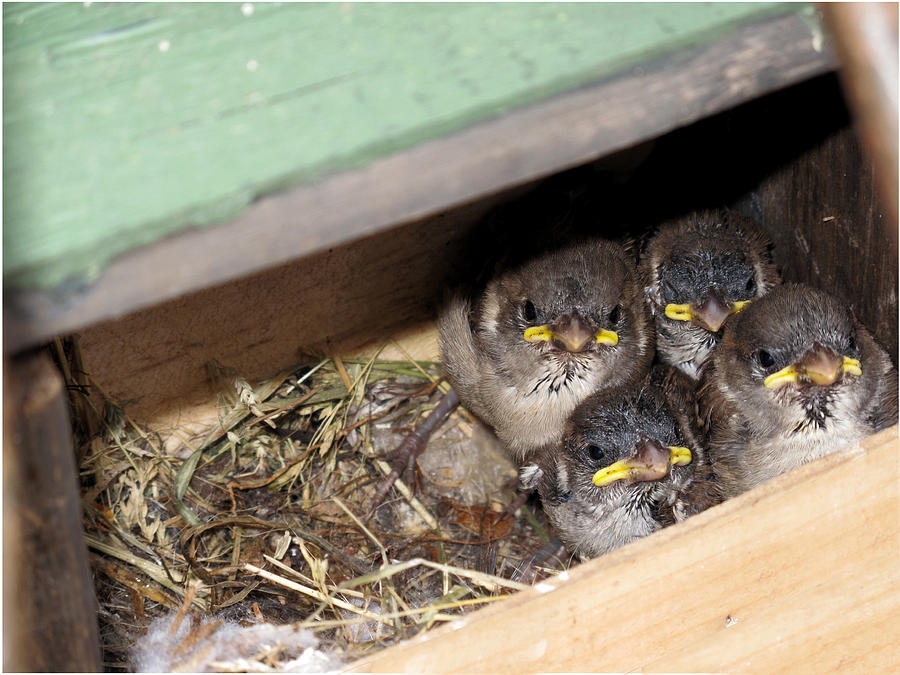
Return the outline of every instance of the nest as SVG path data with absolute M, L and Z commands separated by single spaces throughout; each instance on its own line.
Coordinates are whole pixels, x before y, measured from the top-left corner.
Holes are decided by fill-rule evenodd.
M 568 562 L 535 553 L 552 550 L 543 514 L 532 504 L 515 502 L 516 471 L 491 435 L 461 407 L 436 432 L 411 477 L 406 472 L 379 501 L 378 488 L 393 469 L 391 451 L 432 410 L 449 386 L 440 380 L 438 363 L 330 357 L 304 363 L 253 387 L 232 369 L 214 362 L 207 366 L 219 393 L 219 424 L 179 457 L 165 452 L 159 434 L 136 423 L 128 414 L 127 402 L 110 401 L 83 370 L 75 338 L 54 347 L 70 391 L 83 495 L 85 535 L 96 580 L 105 668 L 130 670 L 134 644 L 152 622 L 176 611 L 175 627 L 188 617 L 189 631 L 171 647 L 172 669 L 199 670 L 194 647 L 215 632 L 223 621 L 245 625 L 280 624 L 311 630 L 324 650 L 349 662 L 519 591 L 537 578 L 562 571 Z M 257 653 L 243 654 L 240 663 L 215 662 L 220 670 L 277 670 L 296 655 L 268 644 Z

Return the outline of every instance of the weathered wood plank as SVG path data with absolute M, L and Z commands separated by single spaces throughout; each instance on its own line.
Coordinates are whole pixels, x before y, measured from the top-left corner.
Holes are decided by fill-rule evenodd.
M 239 217 L 215 229 L 190 231 L 117 258 L 90 289 L 69 285 L 46 292 L 4 292 L 4 334 L 6 349 L 15 349 L 151 304 L 253 272 L 507 187 L 608 154 L 760 95 L 831 69 L 831 55 L 823 50 L 821 27 L 796 13 L 740 27 L 720 40 L 630 70 L 600 83 L 526 107 L 321 181 L 260 199 Z M 146 182 L 146 194 L 157 196 L 166 193 L 153 181 Z M 42 194 L 41 190 L 14 189 L 13 194 Z M 7 209 L 7 227 L 16 220 Z
M 459 620 L 426 636 L 393 647 L 348 667 L 351 672 L 477 672 L 510 673 L 545 671 L 861 672 L 893 670 L 900 666 L 900 593 L 900 570 L 897 544 L 900 534 L 899 431 L 894 427 L 851 447 L 785 475 L 687 521 L 571 570 L 567 581 L 556 581 Z
M 3 594 L 4 624 L 3 666 L 6 671 L 68 671 L 95 672 L 101 669 L 96 600 L 82 532 L 81 507 L 70 422 L 62 379 L 44 352 L 34 352 L 4 362 L 3 497 Z
M 682 49 L 704 44 L 748 21 L 797 10 L 777 3 L 689 4 L 664 8 L 651 4 L 533 4 L 145 3 L 129 4 L 54 3 L 4 6 L 4 282 L 13 286 L 51 288 L 71 279 L 88 280 L 114 255 L 190 227 L 204 226 L 237 214 L 262 195 L 369 162 Z
M 890 219 L 894 224 L 891 234 L 897 242 L 898 200 L 898 186 L 900 179 L 898 172 L 898 118 L 898 6 L 897 2 L 865 3 L 822 3 L 822 9 L 840 57 L 842 81 L 855 110 L 858 127 L 876 171 L 876 177 L 882 201 Z

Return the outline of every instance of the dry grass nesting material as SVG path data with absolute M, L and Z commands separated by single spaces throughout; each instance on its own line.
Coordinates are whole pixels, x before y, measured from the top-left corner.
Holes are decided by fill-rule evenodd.
M 348 662 L 525 588 L 522 571 L 548 538 L 542 514 L 527 504 L 513 515 L 503 513 L 514 497 L 515 470 L 497 449 L 496 440 L 461 408 L 439 429 L 420 459 L 414 481 L 398 480 L 382 504 L 373 509 L 372 499 L 380 482 L 391 471 L 390 454 L 416 422 L 430 411 L 448 386 L 439 380 L 438 364 L 407 361 L 323 359 L 305 364 L 253 386 L 231 368 L 212 362 L 208 371 L 220 394 L 219 424 L 182 459 L 163 453 L 160 436 L 130 419 L 127 403 L 106 399 L 82 368 L 76 339 L 56 343 L 55 350 L 70 389 L 85 511 L 85 528 L 97 585 L 106 668 L 129 669 L 131 646 L 153 620 L 173 611 L 192 615 L 192 625 L 208 627 L 210 618 L 239 623 L 289 624 L 315 632 L 323 648 Z M 267 652 L 265 667 L 271 671 L 290 661 Z M 539 577 L 563 569 L 556 561 L 538 569 Z

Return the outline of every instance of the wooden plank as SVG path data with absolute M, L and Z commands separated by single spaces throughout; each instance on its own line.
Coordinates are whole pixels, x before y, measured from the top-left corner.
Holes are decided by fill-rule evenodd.
M 842 81 L 856 113 L 861 134 L 874 164 L 881 198 L 893 226 L 891 233 L 897 243 L 898 199 L 898 187 L 900 180 L 898 169 L 898 62 L 898 3 L 823 3 L 822 9 L 840 57 Z
M 898 428 L 894 427 L 840 452 L 800 468 L 691 519 L 570 571 L 566 581 L 556 580 L 414 640 L 390 648 L 348 667 L 349 672 L 484 672 L 501 673 L 577 671 L 834 672 L 885 672 L 900 668 L 900 593 L 900 564 L 898 558 L 900 491 Z
M 4 344 L 9 351 L 198 289 L 257 271 L 498 190 L 602 156 L 752 98 L 831 69 L 832 58 L 823 48 L 819 24 L 796 13 L 738 28 L 720 40 L 680 52 L 677 58 L 661 59 L 590 86 L 515 111 L 318 182 L 259 199 L 240 216 L 220 227 L 183 233 L 117 258 L 91 287 L 71 283 L 49 292 L 4 290 Z
M 4 362 L 3 499 L 3 603 L 4 624 L 3 665 L 6 671 L 68 671 L 95 672 L 101 670 L 96 601 L 81 524 L 81 507 L 71 428 L 62 379 L 44 352 L 34 352 Z
M 287 186 L 310 183 L 332 173 L 356 167 L 528 104 L 598 81 L 632 66 L 721 37 L 742 23 L 798 10 L 778 3 L 688 4 L 663 9 L 653 4 L 489 4 L 186 3 L 86 4 L 47 3 L 39 6 L 11 4 L 4 9 L 4 150 L 5 182 L 4 283 L 15 287 L 52 288 L 73 280 L 88 281 L 113 256 L 181 230 L 207 225 L 239 213 L 256 198 Z

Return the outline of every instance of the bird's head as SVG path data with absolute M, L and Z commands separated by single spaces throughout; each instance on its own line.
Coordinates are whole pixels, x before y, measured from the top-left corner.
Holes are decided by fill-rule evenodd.
M 569 421 L 565 437 L 560 444 L 542 449 L 531 461 L 520 469 L 520 480 L 525 487 L 539 490 L 545 512 L 568 547 L 583 558 L 599 555 L 647 534 L 660 526 L 659 510 L 674 500 L 691 482 L 694 456 L 668 407 L 664 393 L 657 387 L 648 386 L 645 379 L 644 384 L 602 392 L 585 400 L 575 411 Z
M 664 392 L 646 380 L 642 386 L 621 388 L 602 392 L 585 400 L 572 415 L 561 447 L 546 453 L 536 461 L 539 470 L 532 469 L 529 476 L 545 501 L 561 504 L 574 497 L 579 503 L 589 506 L 620 499 L 637 500 L 657 498 L 659 492 L 684 483 L 689 475 L 693 454 L 668 405 Z
M 641 272 L 650 306 L 658 321 L 666 323 L 667 332 L 690 332 L 700 341 L 718 333 L 727 319 L 767 292 L 779 280 L 769 252 L 770 243 L 762 232 L 748 220 L 733 212 L 720 213 L 708 211 L 691 214 L 680 221 L 664 227 L 650 240 L 642 257 Z
M 543 373 L 549 368 L 601 370 L 609 386 L 625 381 L 637 364 L 649 363 L 653 345 L 648 312 L 642 301 L 636 271 L 622 248 L 615 243 L 603 240 L 592 240 L 542 255 L 502 274 L 488 285 L 480 311 L 479 329 L 488 347 L 507 370 Z
M 823 427 L 839 398 L 861 388 L 866 367 L 857 339 L 858 326 L 850 309 L 836 298 L 823 291 L 799 284 L 785 284 L 751 305 L 730 323 L 714 358 L 718 375 L 734 398 L 745 402 L 741 409 L 782 424 L 786 415 L 789 420 L 797 419 L 788 427 L 798 429 L 809 425 Z

